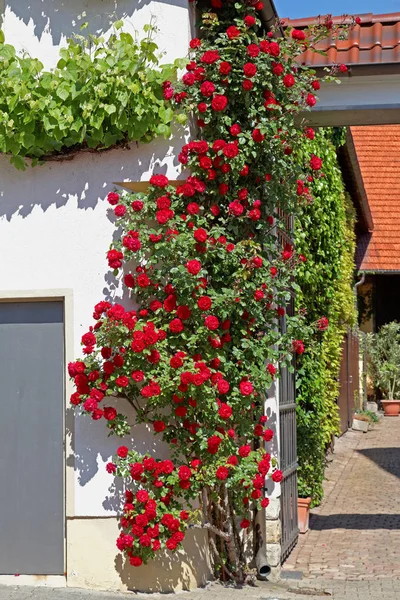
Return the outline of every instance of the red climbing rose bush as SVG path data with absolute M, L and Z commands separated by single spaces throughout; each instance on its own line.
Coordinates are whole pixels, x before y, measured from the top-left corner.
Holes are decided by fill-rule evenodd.
M 313 106 L 320 83 L 313 71 L 298 63 L 295 58 L 328 30 L 323 25 L 309 32 L 289 30 L 284 39 L 263 33 L 256 4 L 215 3 L 214 12 L 204 15 L 201 37 L 191 40 L 187 70 L 178 84 L 164 83 L 164 95 L 180 113 L 196 117 L 200 136 L 183 146 L 178 158 L 187 175 L 176 187 L 162 173 L 153 173 L 147 194 L 110 193 L 107 198 L 115 214 L 118 238 L 107 253 L 108 265 L 129 292 L 132 300 L 131 306 L 100 301 L 93 310 L 95 323 L 82 338 L 84 358 L 68 366 L 77 388 L 70 402 L 94 420 L 105 420 L 111 433 L 121 436 L 130 434 L 133 423 L 146 423 L 170 449 L 169 460 L 121 444 L 107 470 L 126 480 L 126 498 L 117 546 L 133 566 L 140 566 L 161 550 L 179 548 L 189 527 L 207 528 L 216 569 L 241 582 L 247 574 L 243 530 L 252 532 L 257 512 L 269 504 L 264 491 L 267 476 L 278 482 L 283 478 L 270 448 L 274 433 L 265 417 L 264 400 L 280 367 L 292 365 L 294 355 L 303 353 L 305 332 L 301 314 L 287 314 L 295 288 L 295 266 L 307 258 L 297 254 L 291 240 L 291 217 L 302 204 L 312 201 L 311 186 L 324 174 L 321 158 L 307 154 L 305 140 L 313 137 L 313 129 L 299 125 L 298 115 Z M 125 398 L 127 410 L 120 413 L 107 401 L 111 397 Z M 317 327 L 325 329 L 328 321 L 321 319 Z

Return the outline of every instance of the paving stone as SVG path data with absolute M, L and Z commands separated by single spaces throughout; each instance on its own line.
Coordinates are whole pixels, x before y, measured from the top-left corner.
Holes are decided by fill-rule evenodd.
M 365 435 L 349 432 L 337 440 L 332 461 L 327 468 L 324 500 L 320 507 L 312 510 L 310 521 L 310 531 L 299 538 L 299 543 L 283 569 L 302 570 L 305 578 L 310 577 L 321 579 L 378 580 L 400 580 L 400 508 L 398 502 L 400 495 L 400 419 L 386 419 Z

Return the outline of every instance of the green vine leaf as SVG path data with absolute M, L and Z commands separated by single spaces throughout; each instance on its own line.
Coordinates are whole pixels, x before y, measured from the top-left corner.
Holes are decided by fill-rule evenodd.
M 114 23 L 115 34 L 106 42 L 102 37 L 89 36 L 89 40 L 79 34 L 68 41 L 68 46 L 60 49 L 56 69 L 46 72 L 41 62 L 35 58 L 18 56 L 13 46 L 4 43 L 4 34 L 0 31 L 0 71 L 2 82 L 0 93 L 0 109 L 2 116 L 0 127 L 0 151 L 10 155 L 10 162 L 18 169 L 26 169 L 26 159 L 31 159 L 32 166 L 56 153 L 61 156 L 87 148 L 102 149 L 131 141 L 147 142 L 159 135 L 169 137 L 171 133 L 170 124 L 173 118 L 173 110 L 165 105 L 162 83 L 166 80 L 175 80 L 177 70 L 182 61 L 177 61 L 172 65 L 159 65 L 155 54 L 157 47 L 152 38 L 155 28 L 152 24 L 145 27 L 146 38 L 138 42 L 128 33 L 122 31 L 123 20 Z M 89 25 L 83 22 L 81 31 Z

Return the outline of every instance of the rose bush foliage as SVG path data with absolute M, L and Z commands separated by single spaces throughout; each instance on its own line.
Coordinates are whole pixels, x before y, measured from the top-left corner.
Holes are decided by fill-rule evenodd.
M 264 399 L 280 365 L 292 365 L 293 355 L 304 352 L 302 314 L 285 315 L 294 288 L 295 267 L 306 259 L 297 253 L 290 240 L 292 215 L 300 205 L 311 201 L 310 185 L 321 176 L 322 160 L 304 150 L 304 140 L 315 135 L 310 128 L 298 128 L 294 117 L 317 102 L 314 93 L 320 87 L 314 72 L 294 62 L 308 42 L 301 33 L 291 32 L 282 40 L 262 33 L 256 6 L 216 2 L 215 13 L 204 15 L 201 39 L 193 38 L 186 72 L 177 86 L 164 82 L 164 95 L 182 115 L 195 115 L 200 137 L 185 145 L 177 158 L 191 173 L 174 187 L 162 173 L 153 174 L 147 194 L 110 193 L 108 199 L 117 218 L 118 238 L 107 253 L 109 267 L 122 280 L 136 305 L 135 310 L 101 300 L 94 310 L 95 323 L 82 338 L 84 358 L 69 366 L 77 388 L 70 401 L 95 420 L 105 419 L 111 432 L 122 436 L 131 432 L 128 416 L 148 425 L 170 447 L 170 459 L 165 460 L 121 446 L 107 470 L 125 478 L 127 487 L 121 534 L 116 544 L 134 566 L 140 566 L 161 549 L 176 550 L 190 526 L 207 528 L 216 565 L 236 580 L 243 581 L 246 567 L 241 530 L 251 530 L 255 512 L 269 504 L 263 490 L 266 476 L 278 483 L 283 476 L 269 450 L 273 434 L 264 415 Z M 126 398 L 128 410 L 124 415 L 106 402 L 109 396 Z M 316 30 L 308 35 L 322 35 Z

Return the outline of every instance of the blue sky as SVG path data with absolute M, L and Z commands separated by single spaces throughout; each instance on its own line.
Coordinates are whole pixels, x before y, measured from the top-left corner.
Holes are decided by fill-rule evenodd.
M 285 17 L 294 18 L 311 16 L 330 13 L 336 15 L 340 15 L 344 13 L 351 14 L 375 13 L 376 14 L 395 12 L 400 11 L 400 4 L 399 0 L 300 0 L 274 0 L 279 16 L 283 18 Z

